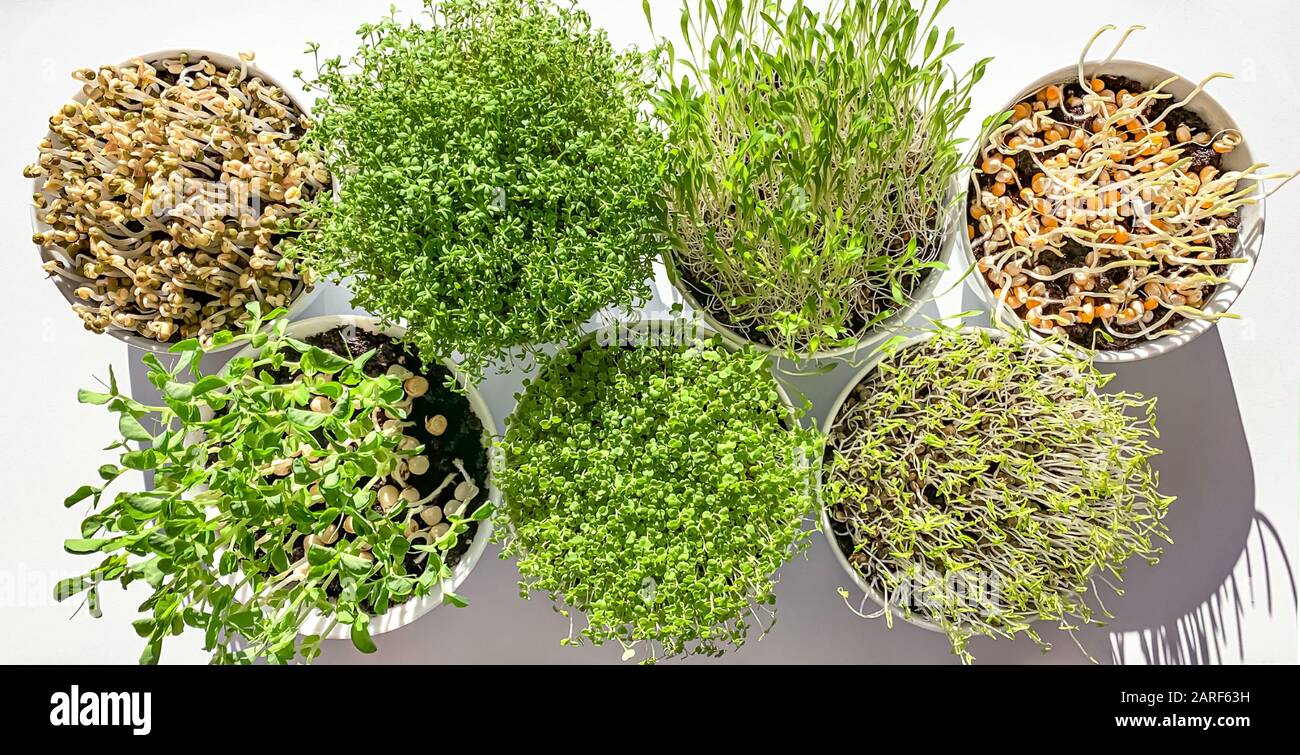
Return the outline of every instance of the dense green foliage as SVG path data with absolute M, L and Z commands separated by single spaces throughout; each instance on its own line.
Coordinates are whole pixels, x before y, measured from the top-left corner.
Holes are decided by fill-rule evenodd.
M 1114 587 L 1129 557 L 1138 555 L 1154 563 L 1161 552 L 1152 541 L 1166 537 L 1162 520 L 1172 499 L 1160 495 L 1150 461 L 1155 454 L 1154 402 L 1131 394 L 1099 392 L 1110 379 L 1081 357 L 1030 343 L 1018 335 L 993 340 L 989 334 L 941 330 L 927 343 L 891 353 L 850 395 L 830 431 L 831 460 L 826 491 L 834 538 L 852 543 L 847 555 L 869 587 L 885 601 L 884 614 L 918 615 L 946 631 L 957 654 L 969 662 L 968 641 L 974 634 L 1009 637 L 1022 633 L 1045 645 L 1030 623 L 1045 618 L 1071 630 L 1073 620 L 1094 621 L 1095 611 L 1085 599 L 1097 580 Z
M 682 25 L 687 50 L 681 55 L 666 44 L 672 64 L 653 98 L 656 116 L 665 126 L 672 154 L 666 175 L 670 240 L 676 271 L 702 295 L 702 304 L 728 325 L 790 353 L 850 345 L 908 303 L 926 275 L 938 266 L 953 179 L 963 166 L 955 131 L 969 109 L 971 88 L 983 76 L 986 60 L 960 76 L 949 67 L 949 56 L 960 47 L 951 29 L 943 36 L 933 20 L 946 1 L 914 9 L 908 0 L 834 0 L 818 15 L 799 0 L 683 0 Z
M 395 377 L 368 377 L 361 370 L 371 354 L 348 359 L 283 335 L 286 321 L 276 321 L 272 333 L 256 331 L 265 322 L 253 304 L 247 333 L 233 338 L 227 330 L 216 334 L 210 349 L 191 339 L 172 347 L 179 356 L 173 368 L 146 353 L 150 380 L 163 394 L 163 405 L 145 406 L 122 393 L 112 377 L 106 393 L 81 391 L 81 402 L 101 405 L 118 414 L 122 439 L 108 447 L 120 451 L 117 463 L 100 467 L 101 485 L 84 486 L 65 501 L 70 506 L 91 498 L 94 506 L 81 525 L 81 537 L 65 542 L 68 552 L 103 555 L 101 563 L 82 576 L 59 583 L 55 594 L 61 600 L 86 591 L 92 614 L 99 615 L 99 584 L 145 582 L 153 589 L 134 627 L 147 643 L 141 662 L 158 662 L 164 640 L 188 627 L 200 631 L 214 663 L 311 661 L 319 652 L 321 634 L 298 638 L 300 627 L 314 610 L 336 624 L 350 625 L 353 643 L 364 652 L 375 649 L 368 630 L 371 614 L 382 614 L 393 604 L 427 593 L 452 574 L 441 558 L 471 526 L 491 513 L 491 506 L 481 506 L 469 517 L 448 516 L 448 532 L 435 543 L 411 546 L 403 527 L 404 502 L 383 513 L 375 504 L 375 483 L 421 449 L 398 445 L 403 434 L 382 429 L 382 418 L 402 416 L 403 383 Z M 256 357 L 236 357 L 220 375 L 202 375 L 198 363 L 208 350 L 235 340 L 261 348 Z M 118 492 L 107 506 L 101 503 L 107 485 L 132 470 L 153 476 L 150 490 Z M 418 574 L 407 571 L 407 555 L 411 547 L 429 554 Z M 443 599 L 464 604 L 450 592 Z
M 728 352 L 717 339 L 687 345 L 662 344 L 627 348 L 595 344 L 559 354 L 527 388 L 509 422 L 504 444 L 505 466 L 497 478 L 506 499 L 507 555 L 518 556 L 522 592 L 543 591 L 559 604 L 585 614 L 585 625 L 564 643 L 618 641 L 629 659 L 644 642 L 648 661 L 685 654 L 717 655 L 743 642 L 762 611 L 774 618 L 774 574 L 787 559 L 805 549 L 810 532 L 802 524 L 813 507 L 808 460 L 816 460 L 822 448 L 817 434 L 793 426 L 763 357 L 752 350 Z
M 658 178 L 664 145 L 639 110 L 647 96 L 648 57 L 634 52 L 617 53 L 584 12 L 546 0 L 448 0 L 427 3 L 426 23 L 401 23 L 392 16 L 360 28 L 361 45 L 349 62 L 334 57 L 320 62 L 306 88 L 319 93 L 307 142 L 322 153 L 341 186 L 337 199 L 322 198 L 305 215 L 317 230 L 303 232 L 296 251 L 319 272 L 336 277 L 354 276 L 355 304 L 390 320 L 403 319 L 410 328 L 407 337 L 429 361 L 460 352 L 470 373 L 479 373 L 486 361 L 509 355 L 514 347 L 561 340 L 599 308 L 610 305 L 628 306 L 646 294 L 651 262 L 660 250 L 653 234 L 661 210 Z

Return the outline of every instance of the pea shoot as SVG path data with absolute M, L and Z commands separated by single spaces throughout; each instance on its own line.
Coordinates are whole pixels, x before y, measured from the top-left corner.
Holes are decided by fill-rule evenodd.
M 92 614 L 98 616 L 101 584 L 145 582 L 152 590 L 133 626 L 146 643 L 140 662 L 157 663 L 166 637 L 197 628 L 214 663 L 311 661 L 319 654 L 322 637 L 338 625 L 348 626 L 354 646 L 366 653 L 376 649 L 369 630 L 371 617 L 430 592 L 453 574 L 443 557 L 493 511 L 490 504 L 439 516 L 437 538 L 423 537 L 427 516 L 412 529 L 410 512 L 428 513 L 406 495 L 381 506 L 375 489 L 411 474 L 423 451 L 399 427 L 413 394 L 400 375 L 367 375 L 366 364 L 375 351 L 349 358 L 286 336 L 282 309 L 264 315 L 251 303 L 246 333 L 217 332 L 209 348 L 193 338 L 174 345 L 175 365 L 168 366 L 153 353 L 144 356 L 150 382 L 163 394 L 161 405 L 144 405 L 122 392 L 111 373 L 107 392 L 81 391 L 79 399 L 117 413 L 122 438 L 109 446 L 119 459 L 100 468 L 101 483 L 81 487 L 64 503 L 92 502 L 78 537 L 64 543 L 69 553 L 101 555 L 101 562 L 79 577 L 60 582 L 55 593 L 60 601 L 84 592 Z M 198 363 L 212 349 L 242 341 L 260 350 L 252 357 L 237 357 L 219 374 L 202 374 Z M 106 499 L 106 487 L 133 471 L 152 476 L 150 489 L 121 491 Z M 299 638 L 300 630 L 311 615 L 324 616 L 324 630 Z M 464 601 L 448 591 L 443 601 L 464 606 Z M 273 320 L 270 332 L 259 330 Z

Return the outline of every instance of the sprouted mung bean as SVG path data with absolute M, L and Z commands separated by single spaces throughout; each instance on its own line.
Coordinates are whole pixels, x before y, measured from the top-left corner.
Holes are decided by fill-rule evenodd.
M 240 54 L 240 66 L 227 70 L 205 57 L 182 54 L 149 63 L 138 57 L 125 65 L 76 70 L 86 101 L 65 103 L 50 119 L 51 136 L 41 141 L 39 161 L 24 170 L 27 177 L 43 179 L 33 197 L 39 216 L 49 228 L 33 235 L 48 257 L 43 269 L 75 286 L 75 310 L 90 331 L 119 329 L 161 342 L 207 336 L 225 327 L 238 327 L 247 317 L 244 304 L 253 300 L 271 307 L 287 306 L 312 283 L 308 274 L 280 254 L 281 222 L 298 215 L 300 204 L 325 190 L 331 178 L 313 153 L 299 151 L 299 141 L 309 122 L 281 89 L 264 81 L 251 70 L 252 53 Z
M 1064 630 L 1107 613 L 1097 594 L 1097 581 L 1116 589 L 1126 561 L 1136 554 L 1154 563 L 1161 552 L 1152 542 L 1166 537 L 1163 518 L 1173 498 L 1161 496 L 1149 461 L 1155 454 L 1154 401 L 1127 393 L 1099 392 L 1111 378 L 1096 371 L 1082 356 L 1029 341 L 1018 333 L 996 340 L 986 332 L 940 331 L 924 344 L 892 352 L 851 393 L 829 431 L 826 496 L 833 538 L 866 584 L 885 603 L 881 611 L 891 624 L 896 613 L 924 618 L 946 632 L 958 656 L 972 661 L 967 645 L 974 635 L 1011 638 L 1021 633 L 1047 648 L 1031 624 L 1035 620 L 1057 621 Z M 1084 599 L 1093 595 L 1097 609 Z
M 1263 173 L 1264 163 L 1223 171 L 1220 160 L 1240 145 L 1243 136 L 1234 129 L 1214 129 L 1187 108 L 1210 81 L 1229 75 L 1213 73 L 1177 102 L 1166 89 L 1176 78 L 1149 85 L 1109 75 L 1086 73 L 1085 59 L 1094 41 L 1112 26 L 1095 33 L 1079 60 L 1077 81 L 1049 84 L 1015 105 L 1009 122 L 993 131 L 981 150 L 972 177 L 967 231 L 980 273 L 995 297 L 1038 334 L 1059 333 L 1087 347 L 1124 349 L 1171 333 L 1182 320 L 1217 320 L 1228 314 L 1206 312 L 1204 307 L 1230 266 L 1248 261 L 1232 255 L 1237 243 L 1240 209 L 1279 189 L 1280 183 L 1265 192 L 1263 181 L 1292 178 L 1294 174 Z M 1114 58 L 1133 26 L 1098 69 Z

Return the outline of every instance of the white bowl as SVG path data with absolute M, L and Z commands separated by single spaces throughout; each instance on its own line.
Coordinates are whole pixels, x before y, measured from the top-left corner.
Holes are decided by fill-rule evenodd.
M 907 324 L 931 298 L 943 275 L 944 269 L 929 269 L 911 295 L 909 303 L 869 330 L 856 342 L 848 346 L 835 349 L 819 350 L 814 355 L 804 351 L 796 352 L 796 361 L 803 362 L 813 359 L 831 359 L 851 357 L 882 342 Z M 696 299 L 689 287 L 682 282 L 675 263 L 673 250 L 664 254 L 664 264 L 670 281 L 684 301 L 700 314 L 701 318 L 726 341 L 733 346 L 750 345 L 779 357 L 783 355 L 781 348 L 755 342 L 720 321 Z M 953 254 L 954 237 L 964 238 L 964 226 L 959 222 L 965 210 L 964 192 L 962 188 L 967 171 L 963 170 L 951 181 L 946 201 L 946 212 L 943 222 L 943 232 L 936 260 L 947 267 Z
M 670 343 L 683 343 L 685 339 L 677 340 L 682 332 L 704 339 L 723 333 L 715 329 L 708 323 L 688 317 L 674 317 L 652 316 L 628 321 L 618 321 L 607 323 L 593 331 L 585 334 L 571 344 L 564 347 L 569 351 L 577 351 L 586 347 L 598 338 L 604 339 L 604 345 L 621 344 L 642 344 L 656 337 L 667 337 Z M 769 372 L 792 424 L 798 422 L 798 409 L 780 380 Z M 744 345 L 727 340 L 724 335 L 723 346 L 731 351 L 742 349 Z M 804 469 L 819 460 L 802 458 L 801 463 Z M 533 380 L 541 380 L 545 373 L 544 368 Z M 509 461 L 505 459 L 503 463 L 508 465 Z M 676 327 L 683 330 L 671 330 Z
M 829 508 L 821 498 L 824 469 L 817 479 L 821 524 L 826 541 L 840 566 L 853 581 L 854 585 L 882 609 L 887 606 L 884 597 L 866 583 L 859 571 L 851 565 L 836 539 L 829 512 Z M 851 392 L 866 379 L 890 353 L 876 352 L 869 357 L 832 404 L 823 428 L 829 434 Z M 895 606 L 889 610 L 894 611 L 907 622 L 924 629 L 938 633 L 945 633 L 940 627 L 914 613 L 907 613 Z M 891 353 L 899 353 L 927 342 L 935 336 L 933 331 L 906 339 L 899 343 Z M 992 328 L 967 327 L 960 330 L 964 333 L 987 332 L 994 340 L 1008 337 L 1006 332 Z
M 384 614 L 372 617 L 370 631 L 372 636 L 391 631 L 411 623 L 442 604 L 444 592 L 455 592 L 468 576 L 484 552 L 491 537 L 493 526 L 491 518 L 479 523 L 469 549 L 454 568 L 452 577 L 435 586 L 428 595 L 413 598 L 390 608 Z M 299 340 L 340 327 L 353 327 L 373 333 L 380 333 L 400 341 L 407 330 L 400 325 L 381 330 L 374 318 L 349 315 L 331 315 L 310 318 L 289 324 L 286 334 Z M 486 487 L 489 493 L 487 503 L 499 508 L 502 496 L 495 485 L 491 459 L 495 422 L 482 395 L 451 361 L 447 360 L 442 363 L 466 390 L 471 408 L 483 426 L 483 444 L 489 459 Z M 317 612 L 312 612 L 300 627 L 300 635 L 307 636 L 319 634 L 328 639 L 349 639 L 350 626 L 338 625 L 325 632 L 331 620 Z M 236 357 L 253 355 L 254 349 L 246 346 Z
M 125 67 L 138 57 L 151 64 L 186 52 L 193 58 L 206 57 L 219 66 L 225 68 L 237 68 L 242 64 L 238 58 L 221 53 L 195 49 L 174 49 L 159 51 L 136 56 L 120 64 Z M 131 347 L 154 353 L 167 353 L 173 342 L 164 343 L 143 336 L 134 331 L 111 325 L 104 331 Z M 280 88 L 295 107 L 302 113 L 309 113 L 308 108 L 292 90 L 250 62 L 246 64 L 251 76 L 260 78 L 268 84 Z M 287 316 L 291 319 L 302 314 L 320 292 L 319 283 L 302 291 L 287 309 Z M 52 280 L 70 306 L 82 303 L 75 295 L 76 284 L 56 274 Z M 33 205 L 31 209 L 32 222 L 34 234 L 44 232 L 50 228 L 43 220 L 44 213 Z M 45 177 L 33 178 L 33 194 L 40 193 Z M 79 89 L 72 100 L 84 104 L 88 98 L 83 89 Z M 42 263 L 56 258 L 41 246 L 40 251 Z M 232 349 L 233 345 L 212 349 L 211 353 L 218 353 Z M 57 137 L 51 130 L 47 135 L 52 140 Z
M 1237 246 L 1234 256 L 1245 258 L 1246 262 L 1228 265 L 1225 276 L 1228 281 L 1218 285 L 1201 309 L 1210 314 L 1227 313 L 1251 276 L 1261 250 L 1265 220 L 1264 201 L 1261 196 L 1255 204 L 1241 207 Z M 1216 323 L 1208 320 L 1187 320 L 1175 326 L 1177 333 L 1144 342 L 1129 349 L 1091 351 L 1075 345 L 1081 353 L 1086 353 L 1099 363 L 1120 363 L 1137 361 L 1164 354 L 1188 343 L 1209 330 Z M 1149 87 L 1177 76 L 1164 90 L 1175 96 L 1166 103 L 1178 102 L 1192 92 L 1196 83 L 1158 66 L 1139 61 L 1113 60 L 1102 69 L 1098 60 L 1084 63 L 1087 75 L 1108 75 L 1130 78 Z M 1244 134 L 1229 113 L 1208 92 L 1202 91 L 1185 108 L 1200 116 L 1212 130 L 1233 129 Z M 995 299 L 982 276 L 976 270 L 968 275 L 967 282 L 988 307 L 992 317 L 1020 328 L 1024 326 L 1019 316 Z M 1078 81 L 1077 63 L 1043 75 L 1007 102 L 1002 111 L 1009 111 L 1019 102 L 1049 84 Z M 1242 143 L 1222 160 L 1223 170 L 1244 170 L 1255 163 L 1248 144 L 1243 138 Z M 976 263 L 968 236 L 963 232 L 957 234 L 966 271 L 971 271 Z M 963 217 L 967 217 L 968 184 L 962 192 Z M 983 144 L 977 144 L 967 162 L 972 166 Z M 1044 337 L 1025 327 L 1036 341 Z

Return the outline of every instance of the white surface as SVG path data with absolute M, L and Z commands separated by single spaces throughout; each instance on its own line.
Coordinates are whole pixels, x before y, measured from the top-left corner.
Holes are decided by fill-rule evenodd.
M 0 144 L 0 229 L 6 242 L 0 286 L 10 312 L 8 360 L 0 370 L 0 489 L 7 493 L 0 537 L 0 662 L 134 663 L 141 647 L 129 624 L 142 593 L 105 590 L 105 618 L 95 621 L 49 599 L 54 581 L 84 569 L 91 559 L 63 554 L 60 541 L 74 533 L 81 511 L 64 511 L 60 501 L 110 458 L 100 450 L 114 435 L 115 424 L 108 413 L 75 403 L 75 392 L 114 365 L 123 381 L 131 374 L 126 348 L 112 338 L 86 333 L 52 284 L 43 280 L 28 223 L 29 180 L 21 178 L 52 113 L 74 87 L 70 71 L 169 46 L 258 52 L 257 63 L 282 78 L 309 64 L 304 42 L 316 40 L 331 54 L 351 51 L 356 27 L 387 12 L 388 0 L 227 1 L 196 24 L 194 15 L 164 0 L 111 3 L 65 0 L 0 0 L 4 22 L 0 58 L 9 74 Z M 1137 663 L 1296 662 L 1297 458 L 1300 371 L 1297 300 L 1299 184 L 1270 201 L 1271 220 L 1259 266 L 1233 311 L 1244 315 L 1169 356 L 1115 368 L 1115 387 L 1159 395 L 1164 454 L 1158 464 L 1166 491 L 1181 496 L 1168 518 L 1175 540 L 1159 566 L 1132 565 L 1126 597 L 1106 601 L 1118 617 L 1109 628 L 1084 630 L 1079 639 L 1098 660 Z M 1300 6 L 1281 0 L 1173 1 L 1094 0 L 1086 8 L 1048 3 L 1025 15 L 1022 2 L 955 0 L 943 16 L 965 43 L 958 62 L 997 56 L 975 93 L 975 107 L 963 130 L 969 137 L 982 116 L 1043 72 L 1068 64 L 1097 25 L 1143 23 L 1150 28 L 1132 37 L 1123 54 L 1197 76 L 1224 69 L 1239 78 L 1212 84 L 1214 95 L 1239 120 L 1255 154 L 1282 170 L 1299 167 L 1300 59 L 1292 35 L 1300 20 Z M 619 648 L 560 648 L 568 626 L 543 597 L 520 601 L 513 564 L 486 557 L 462 587 L 472 607 L 441 610 L 377 640 L 379 653 L 361 657 L 346 641 L 328 642 L 321 662 L 618 662 Z M 814 542 L 807 557 L 783 569 L 775 630 L 721 662 L 955 662 L 943 638 L 915 627 L 860 620 L 847 611 L 834 590 L 847 582 L 824 542 Z M 976 662 L 1084 662 L 1066 636 L 1044 626 L 1057 649 L 1044 657 L 1029 642 L 974 641 Z M 616 44 L 649 42 L 638 0 L 584 0 Z M 827 377 L 795 380 L 824 413 L 853 370 L 842 366 Z M 483 389 L 500 426 L 523 375 L 491 376 Z M 948 282 L 936 309 L 950 315 L 976 305 L 970 294 Z M 200 662 L 206 658 L 188 636 L 168 644 L 165 662 Z M 347 294 L 326 289 L 308 314 L 345 313 Z M 676 0 L 657 0 L 658 29 L 676 28 Z M 420 4 L 407 0 L 398 5 L 409 13 Z

